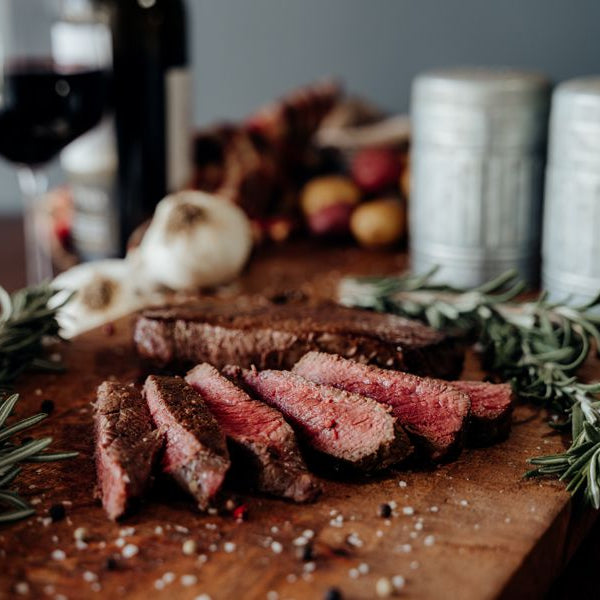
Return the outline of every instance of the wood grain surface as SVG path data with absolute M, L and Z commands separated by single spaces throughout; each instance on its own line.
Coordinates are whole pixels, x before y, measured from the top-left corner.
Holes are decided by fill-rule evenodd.
M 163 480 L 139 512 L 117 524 L 109 522 L 93 497 L 94 481 L 91 403 L 97 384 L 109 377 L 138 382 L 144 376 L 130 343 L 131 318 L 116 323 L 114 330 L 101 329 L 86 334 L 59 348 L 68 368 L 67 374 L 28 376 L 18 383 L 22 396 L 18 416 L 33 414 L 44 399 L 53 399 L 56 409 L 35 435 L 53 434 L 55 449 L 77 449 L 81 456 L 69 462 L 28 466 L 19 481 L 20 492 L 37 503 L 38 516 L 0 529 L 0 597 L 51 597 L 84 598 L 195 598 L 207 593 L 212 600 L 245 598 L 320 599 L 331 585 L 339 588 L 345 599 L 374 598 L 377 580 L 402 574 L 407 583 L 398 597 L 460 599 L 542 597 L 590 527 L 596 515 L 572 504 L 562 485 L 553 481 L 523 481 L 526 457 L 561 450 L 565 441 L 548 429 L 543 412 L 520 405 L 514 415 L 513 431 L 508 441 L 487 449 L 465 450 L 456 461 L 431 470 L 415 468 L 364 481 L 324 481 L 325 493 L 315 504 L 303 506 L 259 496 L 244 496 L 249 519 L 238 523 L 231 515 L 201 515 L 170 483 Z M 225 294 L 264 290 L 273 293 L 300 288 L 309 293 L 329 295 L 341 273 L 384 273 L 403 268 L 403 255 L 365 253 L 355 249 L 316 249 L 307 244 L 294 244 L 278 252 L 262 252 L 241 280 Z M 315 560 L 308 567 L 297 558 L 293 541 L 307 529 L 314 532 Z M 53 524 L 46 519 L 49 506 L 64 501 L 68 518 Z M 396 514 L 387 520 L 377 516 L 380 503 L 396 501 Z M 474 357 L 469 356 L 464 377 L 480 377 Z M 190 538 L 198 544 L 193 557 L 182 553 L 182 543 Z M 76 543 L 73 532 L 81 526 L 87 529 L 86 544 Z M 587 365 L 589 377 L 600 373 L 598 364 Z

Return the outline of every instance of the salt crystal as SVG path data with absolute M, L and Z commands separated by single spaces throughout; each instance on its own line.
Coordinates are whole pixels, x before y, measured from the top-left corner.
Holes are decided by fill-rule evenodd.
M 360 573 L 364 575 L 369 573 L 370 569 L 369 565 L 366 563 L 360 563 L 357 568 L 359 572 Z
M 173 583 L 176 577 L 174 573 L 172 572 L 165 572 L 162 577 L 163 583 L 168 584 Z
M 181 584 L 185 587 L 190 587 L 197 584 L 198 580 L 197 576 L 193 574 L 185 574 L 187 575 L 182 575 L 180 579 Z
M 134 544 L 128 544 L 123 547 L 123 548 L 121 553 L 124 558 L 130 558 L 138 554 L 139 550 L 139 548 Z
M 425 537 L 424 541 L 424 545 L 427 546 L 433 546 L 435 542 L 435 538 L 433 535 L 429 535 Z
M 115 541 L 115 545 L 120 548 L 124 547 L 126 543 L 124 539 L 123 538 L 119 538 Z
M 351 579 L 356 579 L 358 578 L 360 574 L 358 570 L 354 568 L 353 568 L 349 570 L 348 574 Z
M 305 572 L 310 573 L 314 572 L 316 569 L 316 564 L 314 561 L 310 561 L 310 562 L 305 563 L 303 568 Z
M 164 531 L 162 526 L 158 525 L 160 526 L 156 526 L 154 530 L 155 535 L 163 535 Z
M 279 599 L 279 595 L 277 591 L 272 590 L 268 592 L 267 591 L 266 599 L 269 600 L 277 600 Z
M 187 539 L 182 545 L 182 553 L 185 555 L 192 555 L 196 552 L 197 548 L 197 546 L 196 542 L 192 539 Z
M 289 583 L 295 583 L 297 580 L 297 576 L 294 574 L 288 574 L 286 577 L 286 581 Z
M 391 596 L 393 592 L 393 586 L 388 578 L 383 577 L 377 580 L 376 584 L 375 589 L 377 596 L 382 598 L 386 598 Z
M 404 544 L 399 547 L 399 548 L 402 552 L 406 553 L 410 553 L 412 550 L 412 546 L 409 544 Z
M 236 544 L 233 542 L 225 542 L 223 546 L 223 550 L 227 553 L 232 553 L 234 552 L 236 548 Z
M 79 527 L 73 531 L 73 536 L 75 540 L 84 541 L 88 536 L 88 530 L 84 527 Z
M 211 600 L 211 598 L 208 594 L 204 594 L 204 593 L 199 595 L 193 600 Z
M 384 534 L 382 530 L 377 530 L 376 533 L 376 537 L 380 538 L 383 537 Z
M 279 554 L 283 551 L 283 547 L 281 543 L 277 541 L 273 541 L 271 544 L 271 549 L 275 554 Z
M 405 506 L 407 507 L 403 507 L 402 512 L 404 515 L 408 515 L 409 516 L 414 514 L 414 508 L 410 506 Z
M 414 529 L 418 531 L 424 530 L 423 529 L 423 522 L 421 521 L 417 521 L 414 526 Z
M 300 536 L 296 538 L 292 542 L 294 546 L 303 546 L 307 544 L 307 538 L 303 536 Z
M 85 571 L 83 574 L 83 579 L 87 582 L 91 582 L 89 583 L 96 581 L 98 578 L 97 574 L 93 572 L 89 571 Z
M 15 585 L 15 590 L 17 594 L 23 595 L 27 595 L 29 592 L 29 585 L 28 583 L 23 581 L 24 582 L 20 582 Z
M 94 582 L 90 585 L 90 589 L 95 592 L 97 592 L 101 591 L 102 587 L 100 583 L 98 582 Z
M 51 556 L 53 560 L 60 561 L 64 560 L 66 557 L 65 551 L 57 549 L 52 552 Z
M 402 488 L 406 488 L 407 486 L 407 482 L 403 480 L 399 481 L 399 487 Z
M 419 562 L 417 561 L 412 561 L 409 566 L 410 566 L 411 569 L 415 570 L 419 568 Z
M 314 531 L 310 529 L 307 529 L 303 531 L 302 536 L 308 539 L 312 539 L 314 536 Z
M 271 533 L 275 534 L 279 532 L 279 528 L 276 526 L 272 526 L 270 532 L 271 530 Z
M 160 590 L 164 589 L 165 585 L 164 581 L 161 579 L 159 579 L 155 581 L 154 584 L 155 589 Z
M 121 537 L 127 537 L 131 536 L 135 534 L 135 528 L 131 527 L 125 527 L 127 528 L 122 528 L 119 533 Z
M 464 499 L 460 501 L 460 505 L 462 506 L 466 506 L 468 505 L 468 501 Z
M 406 581 L 405 583 L 405 578 L 401 575 L 397 575 L 392 577 L 392 584 L 396 590 L 400 590 L 400 589 L 404 588 Z

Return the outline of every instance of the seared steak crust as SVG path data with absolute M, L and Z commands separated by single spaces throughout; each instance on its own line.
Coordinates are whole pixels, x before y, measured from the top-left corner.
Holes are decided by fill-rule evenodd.
M 235 457 L 240 459 L 242 464 L 236 464 L 234 459 L 234 468 L 255 486 L 260 491 L 302 502 L 314 500 L 320 491 L 320 486 L 308 471 L 297 445 L 295 434 L 279 411 L 251 397 L 225 377 L 216 368 L 204 362 L 191 370 L 186 377 L 186 382 L 199 392 L 213 415 L 230 441 L 230 448 Z
M 268 370 L 264 371 L 246 370 L 236 367 L 226 367 L 223 372 L 229 377 L 247 387 L 268 404 L 278 409 L 294 427 L 303 441 L 311 448 L 324 456 L 332 458 L 335 464 L 365 471 L 373 471 L 383 469 L 399 462 L 409 455 L 412 448 L 403 430 L 399 427 L 387 408 L 368 398 L 326 386 L 319 385 L 287 371 Z
M 361 394 L 391 407 L 392 413 L 413 439 L 432 459 L 439 460 L 461 446 L 463 433 L 469 415 L 470 403 L 467 395 L 444 382 L 420 377 L 406 373 L 382 369 L 372 365 L 366 365 L 334 355 L 312 352 L 304 356 L 293 369 L 295 373 L 320 384 L 328 385 L 357 394 Z
M 153 431 L 151 416 L 140 392 L 133 386 L 106 381 L 98 387 L 94 410 L 96 446 L 95 456 L 99 493 L 105 510 L 110 519 L 117 519 L 125 513 L 132 501 L 142 495 L 149 483 L 153 464 L 162 444 L 161 436 L 157 431 Z
M 146 380 L 144 387 L 144 394 L 153 419 L 159 429 L 164 433 L 166 442 L 163 463 L 163 468 L 187 491 L 196 499 L 199 508 L 204 509 L 208 506 L 210 500 L 219 490 L 230 464 L 225 437 L 217 422 L 208 409 L 201 396 L 182 379 L 173 377 L 163 377 L 151 375 Z
M 467 442 L 473 446 L 480 446 L 492 444 L 506 438 L 510 431 L 514 396 L 512 388 L 508 383 L 498 384 L 475 381 L 455 381 L 450 384 L 468 395 L 471 402 L 471 410 L 467 432 Z
M 315 350 L 336 354 L 362 362 L 442 378 L 456 377 L 461 370 L 464 353 L 455 342 L 426 326 L 397 316 L 344 307 L 333 303 L 308 304 L 304 303 L 272 304 L 263 302 L 239 301 L 235 303 L 219 301 L 205 301 L 170 307 L 146 310 L 138 318 L 135 327 L 134 338 L 139 354 L 160 366 L 170 364 L 189 365 L 205 361 L 219 368 L 231 364 L 247 367 L 289 369 L 308 351 Z

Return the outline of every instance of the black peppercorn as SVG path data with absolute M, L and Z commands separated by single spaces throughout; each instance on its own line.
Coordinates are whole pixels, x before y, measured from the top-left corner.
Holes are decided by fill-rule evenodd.
M 65 518 L 66 512 L 63 504 L 58 503 L 51 506 L 48 512 L 52 522 L 56 522 L 61 520 Z
M 302 545 L 297 548 L 296 554 L 298 558 L 304 562 L 310 562 L 314 557 L 314 551 L 313 546 L 311 542 L 306 542 L 308 543 Z
M 384 503 L 380 505 L 379 510 L 379 516 L 386 519 L 390 517 L 392 513 L 392 511 L 391 507 L 388 503 Z
M 343 600 L 343 598 L 341 593 L 339 589 L 334 587 L 332 587 L 327 590 L 324 597 L 324 600 Z
M 49 415 L 53 412 L 54 408 L 54 403 L 51 399 L 46 399 L 42 401 L 41 406 L 41 412 L 45 413 Z
M 115 558 L 111 556 L 107 558 L 105 565 L 107 570 L 112 571 L 116 570 L 118 568 L 118 564 Z

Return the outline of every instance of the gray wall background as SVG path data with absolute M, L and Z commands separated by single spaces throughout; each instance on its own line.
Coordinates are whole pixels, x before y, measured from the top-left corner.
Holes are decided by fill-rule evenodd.
M 454 65 L 507 65 L 533 68 L 545 72 L 556 81 L 582 75 L 600 73 L 600 0 L 187 0 L 191 59 L 194 76 L 195 123 L 200 126 L 216 120 L 240 118 L 261 104 L 296 86 L 326 75 L 333 75 L 344 81 L 347 89 L 369 97 L 391 111 L 407 111 L 411 79 L 422 69 Z M 19 197 L 13 172 L 5 163 L 0 163 L 0 212 L 19 211 Z

